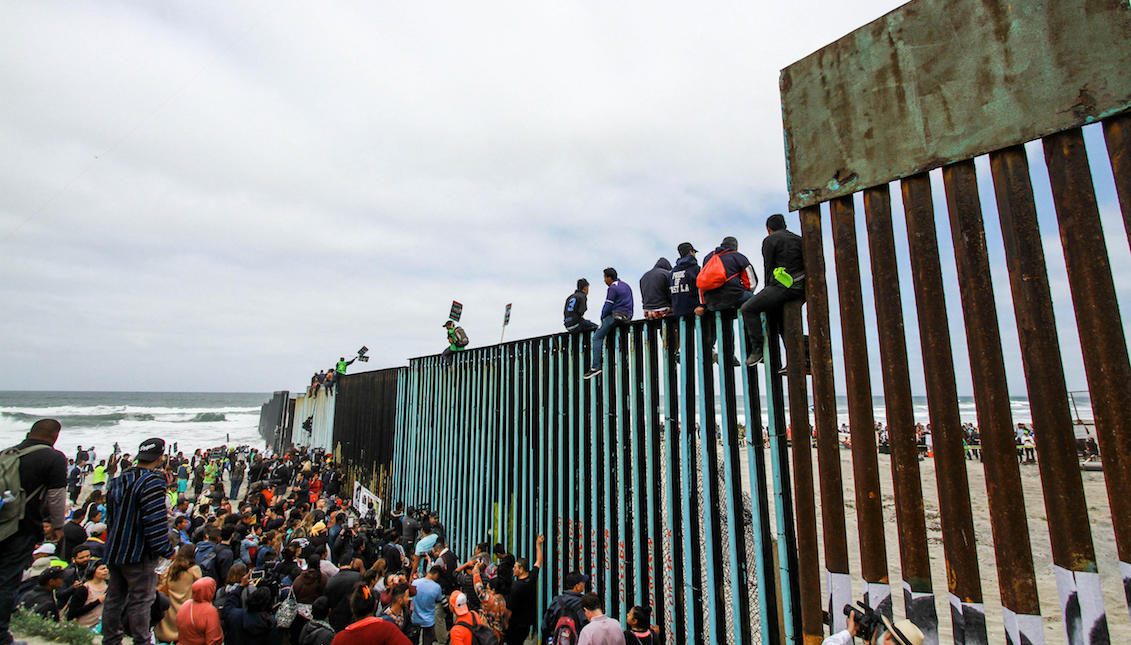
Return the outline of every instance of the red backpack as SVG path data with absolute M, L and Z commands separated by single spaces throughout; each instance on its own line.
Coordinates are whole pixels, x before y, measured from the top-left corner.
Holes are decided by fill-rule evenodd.
M 576 645 L 578 641 L 578 632 L 577 625 L 573 617 L 568 614 L 560 616 L 557 622 L 552 633 L 552 640 L 555 645 Z
M 711 256 L 700 271 L 697 278 L 696 283 L 699 289 L 703 291 L 710 291 L 719 288 L 738 274 L 727 275 L 725 267 L 721 258 L 725 255 L 734 252 L 729 250 L 722 253 L 716 253 Z

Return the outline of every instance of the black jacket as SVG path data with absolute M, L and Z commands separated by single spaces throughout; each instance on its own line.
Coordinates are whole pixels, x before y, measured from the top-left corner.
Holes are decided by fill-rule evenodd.
M 542 643 L 546 641 L 553 636 L 553 631 L 560 617 L 568 615 L 573 617 L 579 632 L 589 622 L 581 606 L 582 594 L 571 591 L 567 591 L 553 599 L 544 614 L 541 626 Z
M 657 262 L 654 267 L 642 276 L 639 283 L 642 308 L 646 311 L 663 309 L 671 306 L 671 298 L 670 283 L 672 266 L 666 258 L 661 257 Z
M 312 621 L 306 623 L 303 627 L 298 641 L 298 645 L 331 645 L 335 635 L 335 630 L 329 628 L 321 621 Z
M 695 255 L 689 254 L 678 259 L 670 275 L 669 287 L 673 316 L 683 316 L 693 313 L 694 309 L 701 304 L 696 281 L 700 268 Z
M 723 265 L 727 281 L 717 288 L 707 291 L 701 290 L 701 298 L 708 309 L 717 310 L 735 306 L 739 298 L 744 291 L 752 291 L 757 287 L 758 281 L 757 275 L 746 256 L 729 247 L 720 246 L 704 257 L 702 266 L 707 267 L 712 257 L 718 254 Z
M 802 240 L 800 236 L 787 230 L 783 229 L 774 232 L 766 237 L 763 242 L 762 251 L 764 262 L 764 279 L 767 285 L 782 285 L 773 278 L 773 271 L 778 267 L 783 267 L 795 280 L 795 288 L 801 288 L 796 283 L 804 277 L 805 271 Z
M 577 290 L 566 299 L 563 310 L 564 325 L 568 328 L 573 326 L 581 322 L 587 309 L 587 294 L 580 290 Z
M 60 621 L 60 609 L 54 591 L 41 586 L 37 586 L 22 597 L 19 602 L 19 606 L 26 608 L 43 617 L 56 621 Z
M 342 569 L 329 580 L 323 592 L 329 601 L 331 609 L 327 620 L 335 631 L 341 631 L 352 622 L 349 604 L 354 585 L 362 579 L 362 573 L 349 569 Z

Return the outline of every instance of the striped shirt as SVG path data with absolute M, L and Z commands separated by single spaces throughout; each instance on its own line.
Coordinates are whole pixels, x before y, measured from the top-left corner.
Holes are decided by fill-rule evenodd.
M 110 482 L 107 498 L 106 510 L 108 529 L 106 541 L 106 560 L 108 564 L 125 564 L 136 563 L 162 556 L 170 557 L 175 553 L 167 533 L 167 511 L 165 501 L 165 479 L 151 470 L 135 467 L 127 470 Z

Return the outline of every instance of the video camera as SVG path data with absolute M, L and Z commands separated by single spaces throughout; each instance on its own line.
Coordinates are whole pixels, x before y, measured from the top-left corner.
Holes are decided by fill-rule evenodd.
M 368 362 L 369 358 L 367 355 L 368 349 L 366 346 L 362 346 L 357 353 L 357 360 L 360 362 Z
M 844 615 L 852 617 L 857 626 L 857 632 L 856 636 L 862 639 L 866 643 L 870 641 L 876 630 L 882 624 L 880 616 L 873 608 L 861 601 L 856 601 L 852 603 L 845 605 L 843 609 Z

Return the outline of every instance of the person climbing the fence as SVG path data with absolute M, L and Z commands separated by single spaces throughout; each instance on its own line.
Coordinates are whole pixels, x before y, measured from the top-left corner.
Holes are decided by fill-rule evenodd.
M 764 340 L 760 314 L 764 312 L 778 320 L 784 304 L 794 300 L 805 300 L 805 270 L 801 236 L 787 230 L 784 215 L 774 213 L 766 221 L 767 236 L 763 241 L 762 250 L 766 283 L 763 289 L 745 301 L 740 309 L 749 345 L 746 366 L 752 366 L 762 361 Z
M 456 352 L 465 350 L 469 342 L 466 332 L 452 320 L 447 320 L 443 326 L 446 329 L 449 346 L 442 353 L 442 357 L 444 365 L 451 365 Z
M 641 301 L 645 319 L 658 319 L 670 315 L 672 311 L 672 301 L 670 285 L 672 266 L 666 258 L 660 257 L 653 268 L 643 274 L 639 281 Z
M 590 368 L 584 375 L 584 379 L 589 379 L 601 374 L 605 339 L 613 329 L 615 325 L 627 323 L 632 319 L 634 308 L 632 289 L 625 283 L 619 280 L 616 269 L 610 267 L 603 270 L 604 281 L 607 286 L 607 296 L 601 312 L 601 324 L 594 334 L 592 342 L 592 357 Z

